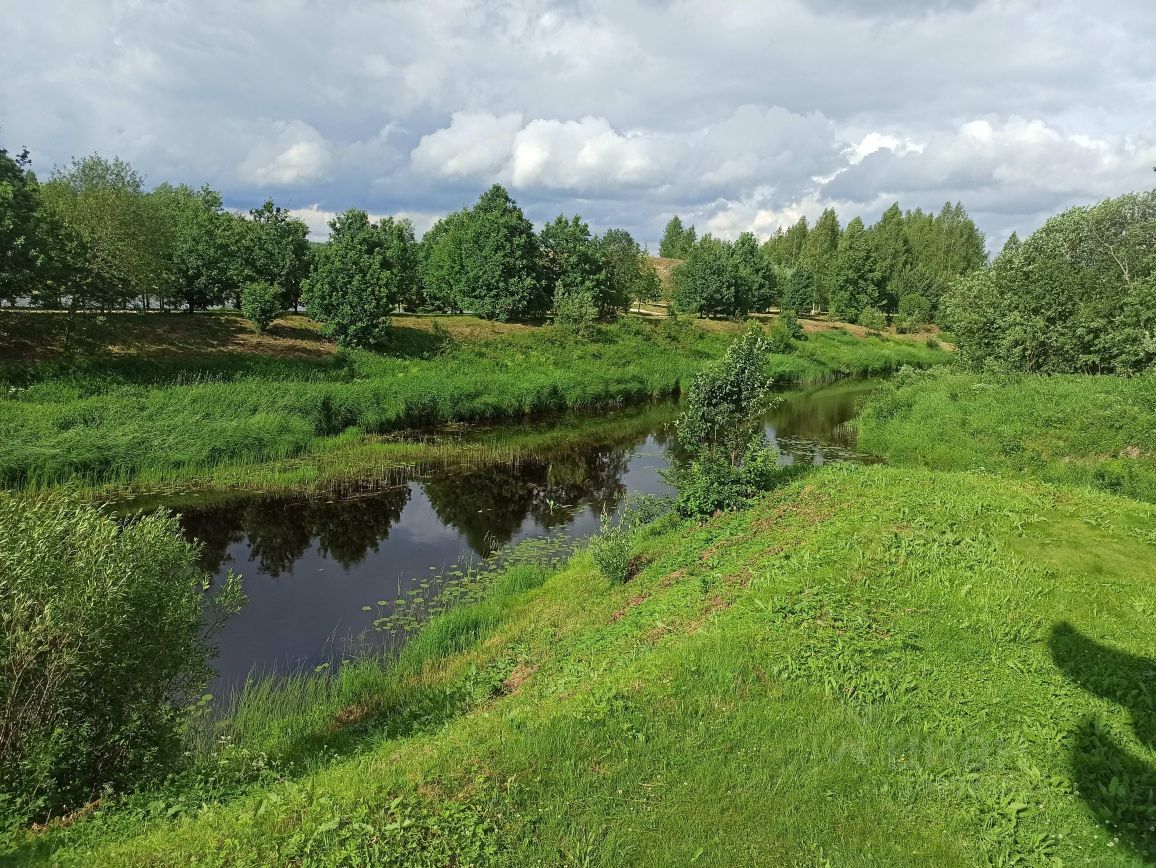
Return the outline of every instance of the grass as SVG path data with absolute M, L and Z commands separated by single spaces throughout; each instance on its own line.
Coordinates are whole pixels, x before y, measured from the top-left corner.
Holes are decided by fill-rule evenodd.
M 214 789 L 213 778 L 94 808 L 76 823 L 10 839 L 13 863 L 52 859 L 58 864 L 362 864 L 807 865 L 1140 864 L 1156 856 L 1156 697 L 1149 687 L 1156 661 L 1155 507 L 1128 498 L 1025 480 L 897 467 L 833 465 L 819 469 L 740 512 L 695 525 L 664 518 L 637 538 L 633 557 L 643 568 L 625 584 L 611 583 L 584 553 L 556 572 L 522 563 L 497 576 L 488 596 L 435 618 L 391 670 L 366 664 L 326 683 L 307 679 L 249 698 L 216 761 L 259 767 L 248 786 Z
M 874 396 L 858 420 L 860 448 L 884 456 L 889 462 L 948 470 L 979 469 L 1015 477 L 1029 477 L 1117 493 L 1156 504 L 1156 375 L 1131 378 L 1081 375 L 1033 376 L 1009 379 L 950 371 L 940 371 L 897 380 Z
M 366 435 L 381 435 L 421 426 L 527 417 L 540 413 L 634 403 L 674 394 L 708 360 L 719 356 L 739 326 L 730 324 L 708 331 L 689 321 L 651 321 L 630 316 L 585 341 L 551 328 L 495 326 L 469 317 L 400 319 L 389 345 L 376 352 L 332 350 L 304 325 L 291 326 L 307 335 L 292 339 L 313 349 L 267 352 L 255 337 L 227 337 L 237 329 L 234 316 L 114 315 L 88 326 L 87 349 L 57 361 L 21 356 L 0 371 L 10 388 L 0 402 L 0 487 L 34 489 L 68 483 L 83 486 L 151 486 L 191 477 L 237 475 L 236 468 L 364 448 Z M 801 344 L 796 353 L 770 359 L 771 371 L 784 382 L 816 381 L 946 361 L 951 355 L 911 342 L 824 332 Z M 39 341 L 46 323 L 68 323 L 64 314 L 9 313 Z M 382 460 L 420 460 L 423 450 L 407 444 L 398 448 L 369 450 Z M 186 319 L 193 333 L 177 339 L 170 332 Z M 140 333 L 150 321 L 158 324 L 156 335 Z M 10 319 L 4 327 L 9 335 L 19 331 Z M 237 341 L 250 348 L 232 350 Z

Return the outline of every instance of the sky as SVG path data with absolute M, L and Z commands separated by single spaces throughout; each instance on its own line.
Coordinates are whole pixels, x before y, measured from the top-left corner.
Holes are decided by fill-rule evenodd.
M 761 0 L 46 0 L 9 3 L 0 17 L 0 148 L 29 148 L 38 174 L 92 152 L 128 159 L 151 183 L 209 183 L 231 208 L 249 209 L 269 197 L 294 211 L 322 239 L 330 216 L 351 206 L 412 219 L 420 235 L 439 216 L 470 204 L 493 182 L 503 183 L 538 225 L 561 213 L 579 214 L 597 231 L 623 226 L 654 250 L 671 214 L 725 238 L 750 229 L 761 237 L 832 205 L 844 222 L 857 215 L 871 223 L 891 203 L 936 210 L 946 201 L 962 201 L 996 250 L 1013 230 L 1025 234 L 1065 207 L 1156 186 L 1156 3 L 1147 0 Z

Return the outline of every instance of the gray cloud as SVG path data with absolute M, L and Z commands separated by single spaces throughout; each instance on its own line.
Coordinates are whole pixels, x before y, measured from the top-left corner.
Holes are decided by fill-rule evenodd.
M 781 223 L 835 204 L 844 215 L 874 216 L 893 199 L 924 208 L 962 199 L 996 241 L 1014 229 L 1030 230 L 1052 210 L 1150 184 L 1155 160 L 1156 11 L 1147 0 L 1120 0 L 1109 15 L 1077 0 L 855 0 L 786 0 L 740 3 L 723 0 L 512 0 L 484 4 L 471 0 L 262 0 L 241 4 L 220 0 L 53 0 L 8 11 L 0 63 L 0 145 L 30 147 L 38 170 L 91 151 L 123 156 L 154 180 L 208 182 L 222 190 L 230 206 L 249 207 L 268 195 L 299 210 L 320 230 L 327 214 L 355 204 L 373 213 L 410 213 L 418 226 L 473 199 L 489 182 L 507 182 L 534 220 L 578 211 L 598 228 L 620 224 L 653 243 L 670 213 L 681 213 L 720 233 L 771 232 Z

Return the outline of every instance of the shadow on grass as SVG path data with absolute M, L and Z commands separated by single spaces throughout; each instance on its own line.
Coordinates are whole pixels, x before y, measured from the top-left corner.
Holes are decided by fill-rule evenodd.
M 1070 759 L 1073 778 L 1080 796 L 1110 833 L 1131 848 L 1138 857 L 1150 864 L 1156 864 L 1156 766 L 1120 746 L 1102 720 L 1089 715 L 1074 733 Z M 1070 679 L 1089 692 L 1122 706 L 1129 712 L 1136 737 L 1145 748 L 1156 749 L 1156 660 L 1114 649 L 1086 637 L 1068 623 L 1060 623 L 1053 628 L 1049 643 L 1054 662 Z

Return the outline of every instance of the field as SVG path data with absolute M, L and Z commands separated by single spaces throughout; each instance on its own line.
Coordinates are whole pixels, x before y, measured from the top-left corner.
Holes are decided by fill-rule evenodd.
M 213 777 L 117 809 L 97 806 L 83 822 L 26 839 L 19 855 L 27 862 L 50 855 L 60 864 L 352 864 L 394 859 L 408 864 L 1140 864 L 1155 854 L 1153 728 L 1156 700 L 1145 684 L 1156 662 L 1156 510 L 1148 503 L 1028 481 L 890 467 L 828 466 L 757 502 L 750 511 L 715 518 L 701 527 L 665 520 L 643 532 L 634 545 L 639 572 L 625 585 L 609 585 L 584 554 L 558 572 L 519 566 L 498 577 L 484 602 L 439 616 L 389 671 L 366 667 L 257 698 L 231 731 L 234 751 Z M 221 797 L 222 784 L 242 756 L 258 781 Z
M 398 318 L 389 345 L 376 352 L 336 349 L 300 318 L 287 318 L 265 339 L 244 332 L 233 315 L 114 315 L 84 319 L 68 337 L 59 332 L 70 320 L 64 315 L 20 312 L 0 315 L 9 361 L 0 367 L 0 383 L 8 383 L 0 417 L 0 486 L 29 489 L 68 483 L 90 486 L 150 485 L 344 448 L 363 437 L 451 423 L 521 418 L 547 412 L 621 405 L 674 395 L 704 363 L 720 355 L 740 326 L 728 322 L 705 328 L 691 320 L 626 318 L 586 339 L 553 328 L 497 325 L 468 317 Z M 815 381 L 946 362 L 951 355 L 918 342 L 854 336 L 830 330 L 800 343 L 794 353 L 771 357 L 768 369 L 781 382 Z

